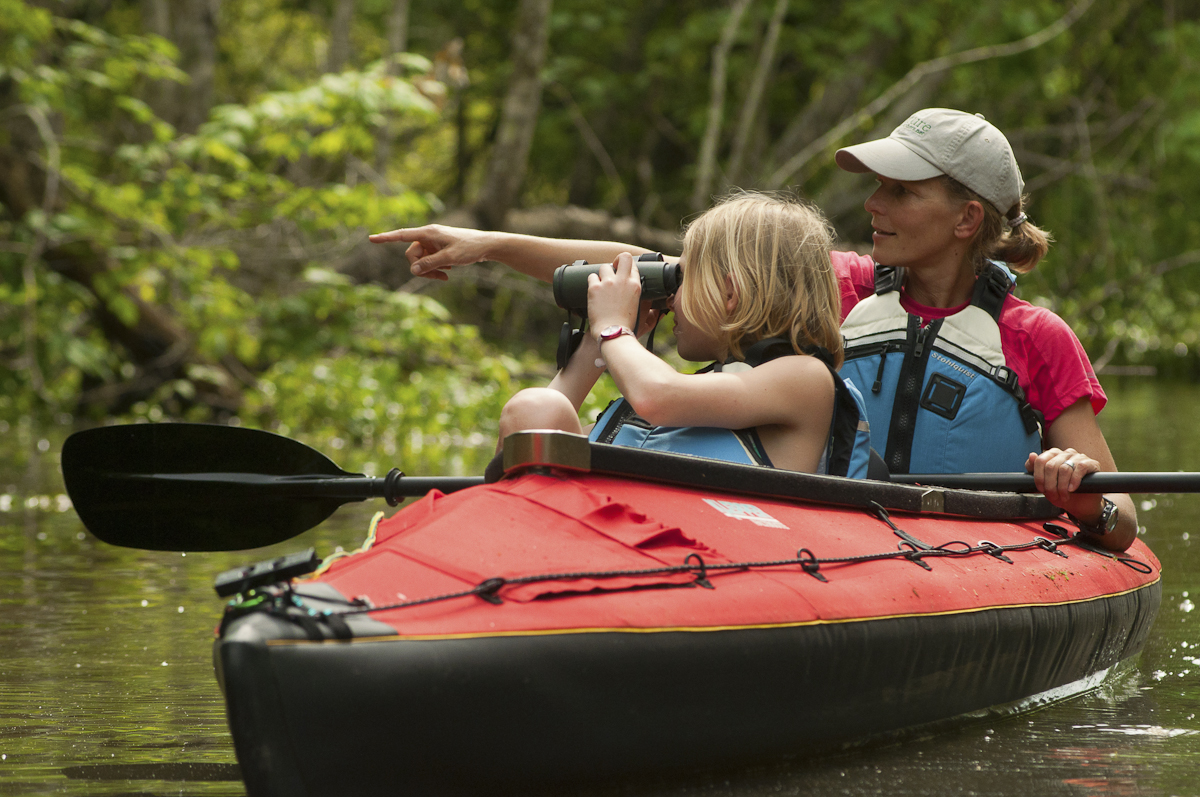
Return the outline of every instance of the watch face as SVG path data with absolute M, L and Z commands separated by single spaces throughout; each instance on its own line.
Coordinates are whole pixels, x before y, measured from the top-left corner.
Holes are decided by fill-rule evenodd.
M 624 331 L 624 327 L 615 325 L 604 328 L 600 333 L 600 338 L 605 340 L 620 336 Z

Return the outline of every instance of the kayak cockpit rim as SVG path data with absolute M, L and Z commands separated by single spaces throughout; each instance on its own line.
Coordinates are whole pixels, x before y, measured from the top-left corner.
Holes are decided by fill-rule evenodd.
M 924 514 L 945 515 L 996 520 L 1048 520 L 1058 517 L 1061 512 L 1040 494 L 999 493 L 902 484 L 798 472 L 760 466 L 737 464 L 684 454 L 634 448 L 588 441 L 586 436 L 551 430 L 532 430 L 511 435 L 504 440 L 503 463 L 505 478 L 531 471 L 578 473 L 623 477 L 689 487 L 831 505 Z

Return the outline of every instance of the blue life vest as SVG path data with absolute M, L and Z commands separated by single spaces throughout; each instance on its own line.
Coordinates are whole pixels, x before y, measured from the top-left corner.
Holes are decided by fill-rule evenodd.
M 876 266 L 876 294 L 856 304 L 841 327 L 845 338 L 845 361 L 840 374 L 870 390 L 863 393 L 877 444 L 887 440 L 883 458 L 892 473 L 1023 472 L 1028 453 L 1042 451 L 1043 415 L 1029 404 L 1014 372 L 1006 366 L 997 323 L 1002 306 L 1014 286 L 1011 272 L 994 262 L 976 281 L 971 304 L 954 315 L 921 326 L 921 318 L 907 313 L 899 303 L 903 269 Z
M 734 430 L 710 427 L 656 427 L 637 415 L 624 397 L 611 402 L 598 419 L 589 436 L 591 441 L 688 454 L 737 463 L 773 467 L 755 428 Z M 834 378 L 835 404 L 829 441 L 817 472 L 865 479 L 870 455 L 870 432 L 862 396 L 854 385 L 846 383 L 831 366 L 832 358 L 824 349 L 817 349 L 810 353 L 826 364 Z M 743 370 L 782 356 L 795 354 L 789 341 L 778 338 L 769 338 L 757 342 L 747 349 L 744 362 L 715 363 L 698 372 Z

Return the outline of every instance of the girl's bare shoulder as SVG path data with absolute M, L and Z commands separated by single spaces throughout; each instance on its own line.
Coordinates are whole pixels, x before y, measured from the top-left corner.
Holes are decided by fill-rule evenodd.
M 833 375 L 827 365 L 816 357 L 808 355 L 797 355 L 776 358 L 757 367 L 741 372 L 758 383 L 777 383 L 782 387 L 815 396 L 827 394 L 831 396 L 834 388 Z

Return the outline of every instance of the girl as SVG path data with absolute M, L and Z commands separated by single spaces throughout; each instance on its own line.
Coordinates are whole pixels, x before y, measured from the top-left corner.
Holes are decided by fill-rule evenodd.
M 582 434 L 578 409 L 606 367 L 624 396 L 608 408 L 591 431 L 590 439 L 799 471 L 864 477 L 869 450 L 864 417 L 852 388 L 846 387 L 834 369 L 841 363 L 840 298 L 829 255 L 833 233 L 822 215 L 808 204 L 760 194 L 739 194 L 727 199 L 697 218 L 686 231 L 682 257 L 683 285 L 671 301 L 678 351 L 684 359 L 720 364 L 696 374 L 681 374 L 639 344 L 632 331 L 639 314 L 640 280 L 631 254 L 623 253 L 588 279 L 589 335 L 549 387 L 523 390 L 507 403 L 500 419 L 501 439 L 517 431 L 552 428 Z

